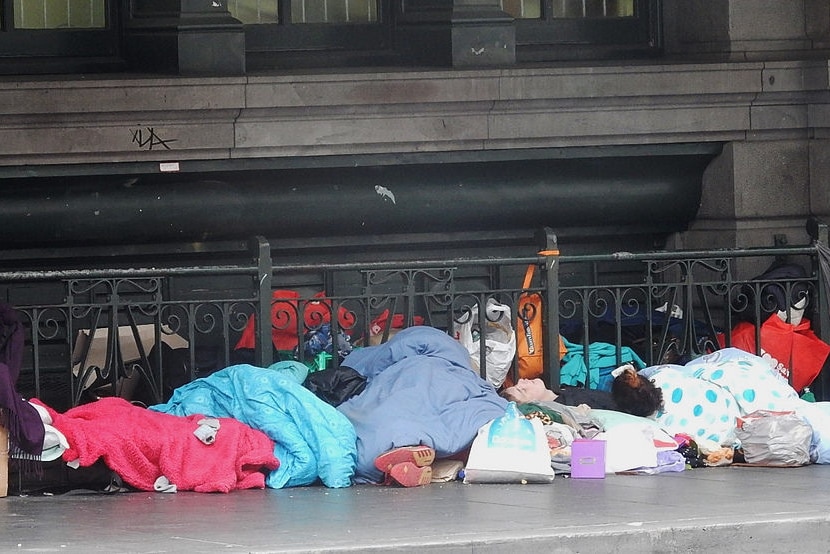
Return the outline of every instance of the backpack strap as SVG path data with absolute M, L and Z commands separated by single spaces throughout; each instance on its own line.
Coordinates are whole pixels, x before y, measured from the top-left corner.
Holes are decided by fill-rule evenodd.
M 536 264 L 529 264 L 526 272 L 524 280 L 522 289 L 525 290 L 529 288 L 533 279 L 535 272 Z
M 523 286 L 523 290 L 529 288 L 533 279 L 535 272 L 536 264 L 529 264 L 525 276 Z M 561 253 L 558 249 L 556 250 L 543 250 L 538 252 L 539 255 L 544 256 L 557 256 Z

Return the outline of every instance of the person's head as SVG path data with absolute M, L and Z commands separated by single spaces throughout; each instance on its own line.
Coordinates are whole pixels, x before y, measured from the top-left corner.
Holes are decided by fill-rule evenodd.
M 551 401 L 556 399 L 557 395 L 552 391 L 547 389 L 543 381 L 538 379 L 519 379 L 515 385 L 506 388 L 502 390 L 501 395 L 509 401 L 513 401 L 520 404 L 537 401 Z
M 630 366 L 622 370 L 620 374 L 616 376 L 612 384 L 612 395 L 619 410 L 637 416 L 648 417 L 663 409 L 663 398 L 662 389 L 657 386 L 650 380 L 638 374 L 634 368 Z

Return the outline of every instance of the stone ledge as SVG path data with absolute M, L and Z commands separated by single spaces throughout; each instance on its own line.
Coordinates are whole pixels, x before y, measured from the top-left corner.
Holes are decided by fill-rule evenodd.
M 819 135 L 827 124 L 830 101 L 826 61 L 766 63 L 660 64 L 516 68 L 504 70 L 355 72 L 332 74 L 321 73 L 197 79 L 123 76 L 83 79 L 0 80 L 0 138 L 7 146 L 0 155 L 0 166 L 56 164 L 76 156 L 88 163 L 121 161 L 196 160 L 219 155 L 217 159 L 395 152 L 405 154 L 425 151 L 533 147 L 673 143 L 684 137 L 744 137 L 809 129 Z

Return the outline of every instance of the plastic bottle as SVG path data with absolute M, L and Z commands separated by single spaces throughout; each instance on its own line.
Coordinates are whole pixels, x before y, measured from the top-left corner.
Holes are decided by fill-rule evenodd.
M 532 423 L 521 414 L 515 402 L 509 402 L 504 415 L 494 420 L 489 431 L 488 442 L 491 447 L 500 447 L 534 451 L 536 445 L 536 435 Z

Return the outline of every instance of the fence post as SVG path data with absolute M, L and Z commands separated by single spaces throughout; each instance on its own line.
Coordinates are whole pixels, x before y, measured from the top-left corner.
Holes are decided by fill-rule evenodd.
M 815 269 L 818 276 L 817 296 L 818 304 L 817 314 L 818 318 L 818 335 L 825 342 L 829 342 L 830 334 L 830 282 L 830 260 L 827 256 L 827 250 L 830 246 L 830 231 L 828 225 L 815 218 L 810 218 L 807 223 L 807 231 L 816 247 Z M 830 376 L 827 371 L 822 371 L 812 386 L 813 391 L 817 399 L 822 401 L 830 399 Z M 816 328 L 816 321 L 812 323 Z
M 818 295 L 819 337 L 827 343 L 830 336 L 830 316 L 828 312 L 830 305 L 830 269 L 828 265 L 830 261 L 824 257 L 818 247 L 830 248 L 830 227 L 816 218 L 810 218 L 807 223 L 807 231 L 816 247 L 816 267 L 819 279 Z
M 552 228 L 544 227 L 537 235 L 537 243 L 540 248 L 539 255 L 543 257 L 544 267 L 542 273 L 543 285 L 546 300 L 543 318 L 544 341 L 543 360 L 545 371 L 543 379 L 548 387 L 558 389 L 560 384 L 559 335 L 560 334 L 558 308 L 559 286 L 559 259 L 558 239 Z
M 258 236 L 251 240 L 251 246 L 257 266 L 257 284 L 258 288 L 256 318 L 255 363 L 260 367 L 269 367 L 273 362 L 272 330 L 271 315 L 272 262 L 269 242 L 263 236 Z

